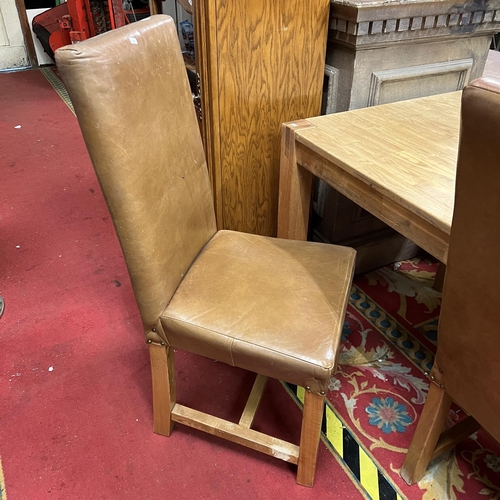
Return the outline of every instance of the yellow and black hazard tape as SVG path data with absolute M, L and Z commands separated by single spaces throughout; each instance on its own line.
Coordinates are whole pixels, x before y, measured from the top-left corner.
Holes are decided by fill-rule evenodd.
M 54 72 L 51 68 L 42 68 L 41 71 L 44 76 L 52 86 L 61 98 L 66 104 L 72 112 L 74 115 L 75 113 L 74 108 L 72 104 L 71 100 L 63 83 Z
M 400 490 L 384 473 L 374 461 L 362 444 L 358 441 L 353 433 L 348 429 L 334 409 L 329 401 L 326 401 L 322 425 L 322 439 L 335 456 L 344 469 L 351 477 L 353 481 L 360 491 L 369 500 L 407 500 Z M 303 408 L 304 394 L 304 388 L 283 382 L 284 387 L 300 407 Z

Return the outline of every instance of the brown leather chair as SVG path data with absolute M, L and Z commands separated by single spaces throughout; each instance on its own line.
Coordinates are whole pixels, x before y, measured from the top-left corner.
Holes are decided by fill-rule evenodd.
M 347 300 L 352 278 L 355 253 L 353 249 L 323 244 L 283 240 L 225 230 L 217 231 L 207 167 L 175 25 L 169 16 L 155 16 L 56 51 L 57 65 L 74 106 L 88 150 L 115 225 L 126 261 L 150 350 L 153 396 L 154 432 L 168 436 L 177 422 L 226 438 L 298 465 L 297 483 L 313 485 L 325 394 L 329 380 L 335 368 Z M 174 346 L 259 373 L 248 404 L 238 425 L 177 404 L 175 394 Z M 300 447 L 250 429 L 263 384 L 263 375 L 306 387 Z
M 500 331 L 496 301 L 500 291 L 500 267 L 497 262 L 500 255 L 500 80 L 484 78 L 475 81 L 465 88 L 462 98 L 460 143 L 458 156 L 455 203 L 446 273 L 438 331 L 438 346 L 435 362 L 430 375 L 431 383 L 427 399 L 401 473 L 406 483 L 413 484 L 422 478 L 430 460 L 452 447 L 461 439 L 481 428 L 500 441 Z M 442 433 L 443 427 L 453 399 L 469 416 L 460 423 Z

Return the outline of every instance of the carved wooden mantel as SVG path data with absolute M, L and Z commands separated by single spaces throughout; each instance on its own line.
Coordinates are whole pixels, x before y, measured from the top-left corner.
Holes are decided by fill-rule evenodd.
M 465 2 L 461 4 L 449 1 L 409 1 L 350 0 L 332 2 L 330 25 L 332 39 L 359 47 L 366 45 L 385 44 L 411 39 L 448 38 L 454 39 L 458 36 L 485 35 L 490 36 L 500 30 L 500 2 Z
M 352 109 L 388 102 L 460 89 L 472 79 L 482 75 L 492 35 L 500 30 L 500 0 L 456 3 L 449 0 L 426 1 L 390 0 L 334 0 L 331 4 L 329 40 L 327 63 L 338 70 L 338 101 L 335 107 L 337 111 Z M 376 90 L 376 85 L 383 86 L 382 82 L 391 83 L 393 88 L 382 93 Z M 364 94 L 360 87 L 371 87 Z M 427 81 L 422 83 L 422 77 L 427 77 Z

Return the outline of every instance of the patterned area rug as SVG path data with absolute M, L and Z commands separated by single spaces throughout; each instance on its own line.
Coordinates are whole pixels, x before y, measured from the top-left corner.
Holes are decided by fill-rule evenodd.
M 432 366 L 436 346 L 441 294 L 432 288 L 437 262 L 417 258 L 356 277 L 352 290 L 343 335 L 343 347 L 340 355 L 338 372 L 331 381 L 323 428 L 325 442 L 370 499 L 422 499 L 426 500 L 483 499 L 500 499 L 500 445 L 480 431 L 431 463 L 425 476 L 418 485 L 409 486 L 400 478 L 399 473 L 427 395 L 429 381 L 426 375 Z M 449 413 L 448 426 L 467 416 L 455 405 Z M 289 386 L 289 391 L 294 394 L 299 402 L 303 399 L 302 389 Z

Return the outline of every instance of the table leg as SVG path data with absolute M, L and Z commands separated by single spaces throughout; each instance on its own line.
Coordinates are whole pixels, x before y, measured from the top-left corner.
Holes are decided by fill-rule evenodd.
M 441 292 L 443 291 L 443 288 L 446 271 L 446 265 L 441 262 L 439 262 L 439 263 L 434 282 L 433 287 L 436 291 Z
M 307 240 L 310 213 L 312 184 L 313 174 L 297 164 L 295 145 L 295 131 L 299 129 L 313 126 L 303 119 L 302 121 L 283 124 L 281 142 L 280 175 L 278 216 L 278 237 L 282 238 L 300 240 Z

